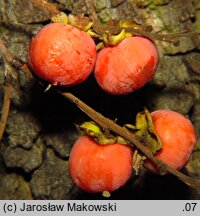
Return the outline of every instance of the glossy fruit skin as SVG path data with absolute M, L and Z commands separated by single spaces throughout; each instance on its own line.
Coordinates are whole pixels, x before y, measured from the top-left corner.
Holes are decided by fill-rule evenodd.
M 95 68 L 95 77 L 100 87 L 108 93 L 116 95 L 121 95 L 130 93 L 133 91 L 142 87 L 152 78 L 156 71 L 159 59 L 157 50 L 155 45 L 148 39 L 141 37 L 136 36 L 134 37 L 130 37 L 125 39 L 115 46 L 113 47 L 108 47 L 103 49 L 98 53 Z
M 94 139 L 88 136 L 81 136 L 75 143 L 70 154 L 69 163 L 69 171 L 72 178 L 77 185 L 85 191 L 94 193 L 97 192 L 109 191 L 110 192 L 115 190 L 122 186 L 127 182 L 131 175 L 132 169 L 132 161 L 133 151 L 130 147 L 123 145 L 118 144 L 100 145 L 95 142 Z
M 168 110 L 158 110 L 151 113 L 153 122 L 154 123 L 155 131 L 160 138 L 162 142 L 162 148 L 156 155 L 159 159 L 163 161 L 173 168 L 179 170 L 185 166 L 189 160 L 192 152 L 196 145 L 197 141 L 197 137 L 196 132 L 192 124 L 189 119 L 178 113 L 174 111 Z M 144 165 L 149 170 L 155 173 L 159 173 L 158 169 L 151 161 L 147 160 Z
M 84 81 L 91 73 L 95 63 L 96 57 L 96 46 L 92 38 L 84 32 L 72 26 L 60 23 L 52 23 L 43 27 L 36 35 L 32 40 L 29 46 L 28 55 L 28 63 L 31 68 L 36 75 L 52 84 L 56 84 L 62 86 L 72 86 L 80 83 Z

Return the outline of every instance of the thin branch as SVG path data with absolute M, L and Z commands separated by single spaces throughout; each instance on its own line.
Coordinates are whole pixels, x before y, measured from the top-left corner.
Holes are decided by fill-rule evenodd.
M 91 19 L 95 22 L 93 23 L 98 23 L 98 19 L 99 21 L 94 5 L 94 1 L 92 0 L 85 0 L 87 8 L 87 10 L 88 10 L 90 14 L 89 14 Z
M 13 55 L 13 54 L 10 53 L 5 46 L 2 40 L 0 38 L 0 52 L 2 56 L 2 58 L 5 58 L 7 62 L 8 63 L 12 65 L 12 63 L 15 58 Z
M 167 172 L 172 174 L 179 178 L 179 179 L 192 188 L 200 192 L 200 181 L 198 180 L 185 175 L 182 173 L 174 169 L 153 155 L 149 149 L 141 143 L 135 135 L 126 129 L 118 125 L 113 121 L 105 117 L 101 114 L 97 112 L 82 101 L 78 98 L 72 94 L 67 92 L 65 93 L 60 92 L 62 95 L 73 103 L 81 110 L 93 120 L 98 124 L 105 129 L 108 129 L 118 134 L 132 143 L 133 146 L 135 146 L 160 169 L 161 174 L 163 174 Z
M 46 9 L 50 14 L 51 17 L 58 15 L 60 12 L 57 6 L 54 4 L 49 3 L 43 0 L 31 0 L 31 1 L 42 8 Z
M 152 26 L 144 27 L 146 26 L 141 26 L 141 28 L 127 27 L 121 27 L 107 24 L 105 25 L 100 24 L 94 5 L 94 1 L 92 0 L 85 0 L 86 5 L 88 10 L 90 14 L 90 18 L 94 21 L 92 28 L 97 34 L 99 38 L 106 32 L 110 32 L 111 34 L 115 34 L 121 32 L 123 28 L 124 30 L 125 28 L 126 32 L 130 32 L 133 36 L 143 36 L 148 38 L 154 41 L 154 40 L 158 40 L 167 42 L 172 43 L 176 46 L 178 46 L 180 42 L 177 38 L 184 37 L 191 37 L 196 35 L 200 35 L 200 32 L 183 32 L 172 34 L 159 34 L 151 32 L 152 28 Z M 45 9 L 49 11 L 51 17 L 52 17 L 61 13 L 58 8 L 59 7 L 54 4 L 48 3 L 47 1 L 43 0 L 31 0 L 32 2 Z
M 5 46 L 3 42 L 0 37 L 0 53 L 6 63 L 12 67 L 17 68 L 15 69 L 19 69 L 26 73 L 31 77 L 32 77 L 32 74 L 29 69 L 26 63 L 24 63 L 24 62 L 17 59 Z
M 5 91 L 4 98 L 3 107 L 1 111 L 1 115 L 0 128 L 0 141 L 1 141 L 5 130 L 8 116 L 10 108 L 11 91 L 11 85 L 6 83 L 5 86 Z
M 11 80 L 9 80 L 13 77 L 15 77 L 15 75 L 13 71 L 13 67 L 23 70 L 31 76 L 32 76 L 29 70 L 26 65 L 21 61 L 16 59 L 16 58 L 13 54 L 8 51 L 4 44 L 2 40 L 0 38 L 0 54 L 2 57 L 4 64 L 4 76 L 5 80 L 4 93 L 4 99 L 2 108 L 1 112 L 0 129 L 0 141 L 2 140 L 3 134 L 5 130 L 8 116 L 10 108 L 11 98 Z
M 11 87 L 9 79 L 10 71 L 10 66 L 8 61 L 9 61 L 11 57 L 10 53 L 9 53 L 4 45 L 2 40 L 0 38 L 0 55 L 2 56 L 4 64 L 4 74 L 5 80 L 4 95 L 4 99 L 2 108 L 1 112 L 0 129 L 0 142 L 2 138 L 5 130 L 8 116 L 10 108 L 11 91 Z
M 21 67 L 23 67 L 24 63 L 21 61 L 16 59 L 16 57 L 9 51 L 8 50 L 5 46 L 3 41 L 0 38 L 0 53 L 2 56 L 6 61 L 6 62 L 12 66 L 13 66 L 19 69 Z
M 147 31 L 144 30 L 146 29 L 140 29 L 132 27 L 122 27 L 110 25 L 103 25 L 98 23 L 94 23 L 93 27 L 92 27 L 95 32 L 96 33 L 100 35 L 106 33 L 104 32 L 108 31 L 112 34 L 117 34 L 122 31 L 123 28 L 126 32 L 129 32 L 133 34 L 135 36 L 143 36 L 148 38 L 154 41 L 155 40 L 163 41 L 167 42 L 172 43 L 177 46 L 178 46 L 180 42 L 176 39 L 178 38 L 185 37 L 189 37 L 196 36 L 200 35 L 200 32 L 182 32 L 171 34 L 159 34 Z

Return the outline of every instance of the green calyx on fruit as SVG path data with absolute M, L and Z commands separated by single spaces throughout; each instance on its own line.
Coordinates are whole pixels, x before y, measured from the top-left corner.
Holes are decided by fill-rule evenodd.
M 154 126 L 150 112 L 145 108 L 143 112 L 138 113 L 136 117 L 135 125 L 129 124 L 125 124 L 125 127 L 128 129 L 137 136 L 138 136 L 141 142 L 150 149 L 153 154 L 155 154 L 162 148 L 162 144 L 160 139 L 155 132 L 154 127 Z
M 76 16 L 71 14 L 70 13 L 68 17 L 69 21 L 69 24 L 86 32 L 92 27 L 93 23 L 93 22 L 90 18 L 83 16 L 85 15 Z
M 55 23 L 59 23 L 68 24 L 69 23 L 68 20 L 69 20 L 67 15 L 63 12 L 60 12 L 60 13 L 52 17 L 51 16 L 51 21 Z
M 95 136 L 102 135 L 103 133 L 99 125 L 98 126 L 95 122 L 91 121 L 87 121 L 89 122 L 85 122 L 80 125 L 81 126 L 76 125 L 79 130 L 84 134 L 86 134 L 90 136 Z
M 155 132 L 154 127 L 154 126 L 150 112 L 145 107 L 144 111 L 137 114 L 135 122 L 135 125 L 130 124 L 126 124 L 123 126 L 137 136 L 142 143 L 150 149 L 153 154 L 156 154 L 162 148 L 162 144 L 160 139 Z M 108 145 L 117 143 L 118 144 L 126 145 L 130 145 L 130 142 L 118 135 L 113 134 L 101 128 L 99 125 L 92 121 L 87 121 L 80 125 L 76 125 L 76 126 L 80 131 L 83 135 L 87 135 L 91 137 L 100 145 Z M 147 158 L 136 149 L 134 150 L 133 161 L 133 168 L 135 171 L 135 173 L 137 176 L 143 164 L 145 159 Z
M 61 13 L 55 15 L 51 17 L 51 22 L 57 22 L 71 25 L 79 29 L 84 31 L 96 40 L 97 40 L 97 43 L 102 42 L 106 46 L 114 46 L 119 43 L 124 39 L 128 37 L 135 36 L 143 36 L 151 40 L 156 40 L 163 41 L 171 43 L 176 46 L 178 46 L 180 42 L 177 38 L 182 37 L 191 37 L 195 35 L 200 35 L 200 32 L 192 32 L 180 33 L 168 35 L 163 35 L 152 33 L 153 28 L 151 25 L 147 26 L 137 22 L 135 20 L 129 19 L 123 21 L 113 20 L 105 24 L 100 23 L 99 21 L 95 21 L 88 17 L 83 15 L 76 15 L 70 14 L 68 15 L 63 12 L 59 12 Z
M 89 122 L 84 122 L 84 123 L 80 125 L 76 125 L 77 128 L 81 131 L 82 135 L 88 135 L 94 138 L 98 144 L 103 145 L 111 144 L 115 143 L 122 144 L 128 144 L 128 142 L 123 138 L 119 136 L 115 136 L 111 134 L 111 133 L 107 131 L 103 132 L 103 130 L 99 125 L 92 121 L 87 121 Z
M 108 32 L 107 32 L 103 35 L 103 39 L 105 46 L 114 46 L 116 45 L 123 40 L 128 37 L 130 37 L 133 35 L 130 33 L 128 33 L 124 30 L 126 29 L 122 29 L 120 33 L 116 35 L 113 35 Z
M 150 112 L 145 107 L 143 112 L 139 112 L 136 116 L 135 125 L 129 124 L 125 124 L 124 127 L 126 128 L 136 135 L 139 139 L 145 146 L 149 148 L 152 153 L 155 154 L 160 150 L 162 149 L 162 144 L 160 139 L 155 132 L 154 127 L 154 126 Z M 133 169 L 135 170 L 135 174 L 138 175 L 140 170 L 143 166 L 145 159 L 146 161 L 146 156 L 145 156 L 137 150 L 134 151 L 133 160 Z
M 137 136 L 143 144 L 149 148 L 153 154 L 155 154 L 162 148 L 162 144 L 160 139 L 157 135 L 154 130 L 154 127 L 151 115 L 149 111 L 145 108 L 143 112 L 139 112 L 136 117 L 135 124 L 136 125 L 130 124 L 125 124 L 124 127 L 129 130 Z M 76 126 L 80 131 L 83 135 L 88 135 L 94 138 L 97 142 L 97 143 L 102 145 L 111 144 L 115 143 L 128 145 L 129 143 L 127 140 L 122 137 L 118 135 L 111 134 L 110 132 L 105 130 L 105 131 L 96 123 L 92 121 L 88 121 L 86 122 L 85 122 L 80 125 L 76 125 Z
M 143 166 L 145 159 L 146 161 L 146 156 L 144 156 L 140 153 L 139 153 L 137 149 L 134 151 L 133 158 L 133 168 L 135 171 L 135 175 L 138 175 L 140 171 Z

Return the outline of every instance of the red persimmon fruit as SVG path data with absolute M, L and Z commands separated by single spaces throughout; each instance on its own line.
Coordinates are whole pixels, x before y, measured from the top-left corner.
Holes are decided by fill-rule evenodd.
M 94 42 L 92 38 L 83 31 L 76 28 L 70 25 L 59 23 L 53 23 L 45 26 L 40 30 L 32 40 L 29 46 L 28 55 L 28 61 L 29 65 L 35 74 L 39 77 L 53 84 L 64 86 L 72 86 L 80 83 L 84 81 L 90 74 L 94 66 L 96 58 L 96 47 Z
M 75 143 L 70 154 L 69 163 L 69 171 L 72 178 L 77 185 L 84 190 L 88 192 L 101 192 L 108 191 L 110 192 L 115 190 L 122 186 L 127 182 L 131 175 L 132 169 L 132 162 L 133 150 L 128 146 L 117 144 L 101 145 L 97 144 L 95 140 L 88 136 L 81 136 Z
M 190 120 L 178 113 L 174 111 L 168 110 L 158 110 L 151 113 L 155 129 L 156 134 L 160 137 L 162 144 L 162 149 L 155 156 L 173 168 L 178 170 L 185 166 L 189 160 L 192 152 L 196 145 L 197 141 L 197 137 L 196 132 Z M 153 163 L 146 159 L 144 166 L 149 170 L 155 173 L 159 173 L 158 169 Z
M 152 78 L 156 71 L 159 59 L 157 50 L 155 45 L 149 39 L 142 37 L 136 36 L 134 37 L 130 37 L 125 39 L 115 46 L 111 47 L 104 48 L 97 54 L 97 58 L 95 68 L 95 77 L 100 87 L 108 93 L 116 95 L 121 95 L 130 93 L 135 90 L 140 88 L 143 86 Z

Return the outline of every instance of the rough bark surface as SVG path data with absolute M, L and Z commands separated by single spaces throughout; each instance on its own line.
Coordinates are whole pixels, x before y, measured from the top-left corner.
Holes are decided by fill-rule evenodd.
M 73 185 L 68 172 L 68 158 L 71 147 L 79 135 L 73 123 L 80 123 L 87 119 L 85 115 L 72 104 L 52 91 L 44 93 L 46 85 L 35 78 L 31 78 L 21 71 L 16 71 L 18 77 L 12 79 L 12 102 L 6 129 L 1 145 L 0 159 L 0 199 L 101 199 L 101 194 L 87 194 Z M 200 37 L 182 38 L 180 46 L 176 47 L 168 43 L 162 42 L 156 42 L 160 55 L 160 61 L 158 70 L 153 80 L 140 90 L 126 96 L 115 97 L 108 95 L 100 90 L 92 76 L 84 83 L 77 87 L 71 88 L 74 93 L 99 112 L 112 119 L 118 118 L 119 123 L 131 122 L 136 113 L 146 106 L 151 110 L 160 109 L 171 109 L 187 115 L 193 122 L 199 135 L 200 132 Z M 184 1 L 178 0 L 93 0 L 98 16 L 102 22 L 106 22 L 110 19 L 123 19 L 132 18 L 142 23 L 152 25 L 155 31 L 161 33 L 171 33 L 189 31 L 200 31 L 200 5 L 199 0 L 190 0 Z M 9 51 L 19 59 L 26 62 L 27 56 L 27 48 L 31 38 L 43 25 L 49 22 L 49 12 L 39 8 L 28 0 L 0 0 L 0 37 L 4 42 Z M 113 193 L 111 198 L 116 199 L 195 199 L 200 197 L 175 178 L 170 176 L 155 176 L 144 171 L 138 180 L 133 179 L 123 188 Z M 50 2 L 62 4 L 63 9 L 77 13 L 87 13 L 86 0 L 75 1 L 71 0 L 54 0 Z M 184 171 L 193 176 L 200 177 L 200 152 L 196 150 Z M 4 92 L 3 88 L 4 76 L 4 69 L 2 60 L 0 57 L 0 108 L 2 105 Z

